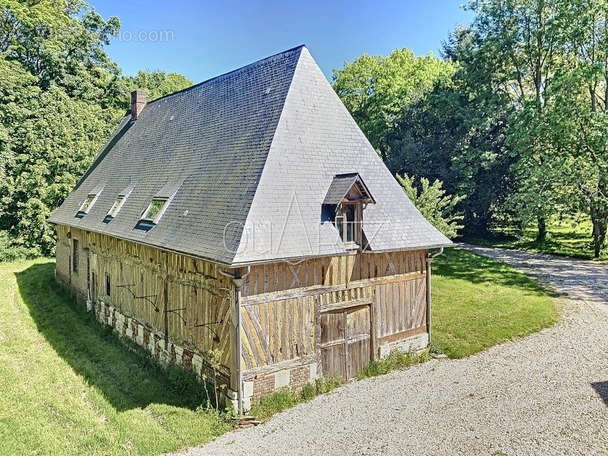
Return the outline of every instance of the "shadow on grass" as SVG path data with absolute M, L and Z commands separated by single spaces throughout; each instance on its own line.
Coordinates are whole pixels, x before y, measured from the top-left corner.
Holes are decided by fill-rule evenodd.
M 608 381 L 603 381 L 605 382 L 600 382 L 592 383 L 591 386 L 604 402 L 608 407 Z
M 174 365 L 165 371 L 142 349 L 134 345 L 123 344 L 109 327 L 102 325 L 96 321 L 93 314 L 86 312 L 84 304 L 79 303 L 54 280 L 54 263 L 34 264 L 24 271 L 16 274 L 20 294 L 40 332 L 57 353 L 67 362 L 76 373 L 84 378 L 88 384 L 98 389 L 112 406 L 119 411 L 137 408 L 143 408 L 152 403 L 157 403 L 192 409 L 206 403 L 203 387 L 192 374 Z
M 456 248 L 450 248 L 445 250 L 444 254 L 438 257 L 433 264 L 433 274 L 448 277 L 455 278 L 478 284 L 489 283 L 523 289 L 535 293 L 543 294 L 547 293 L 538 284 L 519 272 L 502 263 L 490 258 L 478 255 L 468 251 Z

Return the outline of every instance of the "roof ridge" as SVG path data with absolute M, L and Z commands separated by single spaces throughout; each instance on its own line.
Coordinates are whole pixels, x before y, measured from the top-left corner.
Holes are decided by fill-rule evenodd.
M 167 98 L 195 89 L 212 82 L 221 80 L 228 77 L 233 76 L 245 71 L 277 60 L 288 54 L 300 51 L 307 46 L 303 44 L 272 55 L 253 62 L 247 65 L 214 77 L 175 92 L 163 96 L 148 102 L 147 105 L 154 103 Z

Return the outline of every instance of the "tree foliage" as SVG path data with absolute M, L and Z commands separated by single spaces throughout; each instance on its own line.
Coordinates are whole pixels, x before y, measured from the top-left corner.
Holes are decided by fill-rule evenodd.
M 412 178 L 406 174 L 396 176 L 404 191 L 410 199 L 422 214 L 432 225 L 449 238 L 453 238 L 457 236 L 459 230 L 463 227 L 458 223 L 464 218 L 456 212 L 456 205 L 461 201 L 463 197 L 456 197 L 448 195 L 442 187 L 442 182 L 436 179 L 431 185 L 429 180 L 423 177 L 419 179 L 418 186 L 413 176 Z
M 463 68 L 459 68 L 452 80 L 440 83 L 424 98 L 404 109 L 393 133 L 389 136 L 390 152 L 386 165 L 395 173 L 408 173 L 443 182 L 448 193 L 462 196 L 459 208 L 464 216 L 464 233 L 477 234 L 486 232 L 494 214 L 512 190 L 513 174 L 509 171 L 513 160 L 510 150 L 505 142 L 505 133 L 508 123 L 506 110 L 499 104 L 479 95 L 478 88 L 470 85 L 465 77 Z
M 13 252 L 50 254 L 54 246 L 54 230 L 45 220 L 63 200 L 86 169 L 128 106 L 129 90 L 140 87 L 150 90 L 153 98 L 191 85 L 190 81 L 177 74 L 166 74 L 161 71 L 141 72 L 134 78 L 123 77 L 118 67 L 103 49 L 120 29 L 120 22 L 115 16 L 105 20 L 82 0 L 27 1 L 23 0 L 4 0 L 0 8 L 0 231 L 2 248 Z
M 186 88 L 192 86 L 193 82 L 187 78 L 177 73 L 168 73 L 158 70 L 141 70 L 133 77 L 127 77 L 125 80 L 130 90 L 141 89 L 147 91 L 147 99 L 151 101 Z
M 404 48 L 395 50 L 387 57 L 364 54 L 351 63 L 347 62 L 343 68 L 334 70 L 333 87 L 371 143 L 380 153 L 385 161 L 388 154 L 387 138 L 404 107 L 423 97 L 425 93 L 431 90 L 436 80 L 447 77 L 453 73 L 452 66 L 432 55 L 416 57 L 412 51 Z

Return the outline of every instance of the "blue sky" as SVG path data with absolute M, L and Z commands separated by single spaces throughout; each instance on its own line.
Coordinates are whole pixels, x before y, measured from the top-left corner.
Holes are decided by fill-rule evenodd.
M 131 75 L 142 69 L 156 69 L 183 74 L 197 83 L 240 67 L 267 56 L 302 44 L 306 45 L 327 77 L 331 79 L 332 70 L 364 53 L 388 55 L 393 49 L 406 47 L 421 55 L 431 52 L 437 54 L 442 42 L 456 25 L 470 23 L 473 16 L 461 8 L 462 0 L 403 0 L 351 1 L 309 0 L 305 2 L 260 0 L 256 1 L 238 0 L 214 1 L 168 0 L 89 0 L 90 4 L 106 19 L 110 16 L 118 16 L 122 22 L 122 32 L 106 49 L 127 75 Z

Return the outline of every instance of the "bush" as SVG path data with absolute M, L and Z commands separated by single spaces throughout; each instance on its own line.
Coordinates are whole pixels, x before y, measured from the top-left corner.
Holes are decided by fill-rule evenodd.
M 274 414 L 292 407 L 296 405 L 300 402 L 300 398 L 296 392 L 288 388 L 284 388 L 276 391 L 270 395 L 262 396 L 259 403 L 253 406 L 250 412 L 252 415 L 261 420 L 265 420 L 269 418 Z
M 308 401 L 313 399 L 318 395 L 327 393 L 342 385 L 345 382 L 339 378 L 335 378 L 327 379 L 323 377 L 316 379 L 314 383 L 309 383 L 304 386 L 300 394 L 297 394 L 293 389 L 285 388 L 278 390 L 271 394 L 261 398 L 259 403 L 254 405 L 249 413 L 262 421 L 269 418 L 274 414 L 292 407 L 304 401 Z
M 426 361 L 429 359 L 429 355 L 425 353 L 419 355 L 399 350 L 393 350 L 384 358 L 370 362 L 366 368 L 357 375 L 358 380 L 368 377 L 373 377 L 383 375 L 395 370 L 403 369 L 412 365 L 421 363 Z

